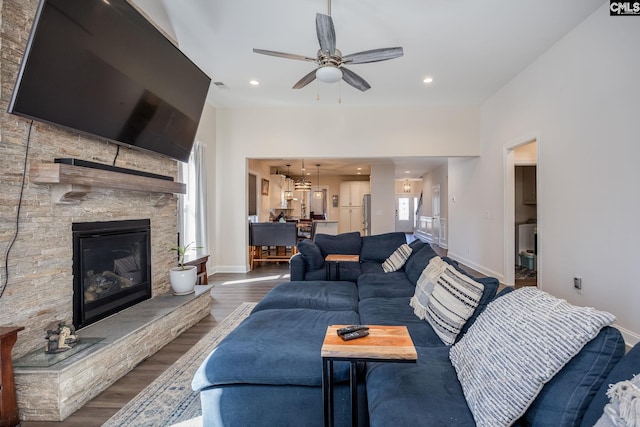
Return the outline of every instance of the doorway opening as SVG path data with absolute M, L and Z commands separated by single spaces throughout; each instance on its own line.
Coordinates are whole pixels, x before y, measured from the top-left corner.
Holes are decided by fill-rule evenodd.
M 538 140 L 535 136 L 505 146 L 505 257 L 505 284 L 516 287 L 529 286 L 538 286 L 538 273 L 540 264 L 538 242 L 539 219 L 538 214 Z

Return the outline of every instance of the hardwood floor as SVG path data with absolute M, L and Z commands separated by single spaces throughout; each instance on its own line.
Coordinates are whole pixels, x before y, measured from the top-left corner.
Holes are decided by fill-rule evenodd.
M 168 344 L 155 354 L 142 362 L 134 369 L 62 422 L 48 422 L 22 421 L 21 427 L 51 427 L 58 426 L 81 427 L 100 426 L 170 366 L 183 354 L 243 302 L 259 302 L 267 292 L 276 285 L 289 280 L 288 262 L 257 265 L 252 272 L 241 274 L 215 274 L 209 277 L 209 284 L 214 284 L 212 291 L 213 301 L 211 314 Z

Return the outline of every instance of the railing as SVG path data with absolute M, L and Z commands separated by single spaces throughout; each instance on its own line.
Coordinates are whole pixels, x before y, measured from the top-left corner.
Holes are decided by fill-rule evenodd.
M 426 242 L 435 244 L 443 248 L 447 248 L 447 220 L 443 218 L 425 216 L 421 216 L 418 220 L 415 232 L 414 232 L 417 237 Z

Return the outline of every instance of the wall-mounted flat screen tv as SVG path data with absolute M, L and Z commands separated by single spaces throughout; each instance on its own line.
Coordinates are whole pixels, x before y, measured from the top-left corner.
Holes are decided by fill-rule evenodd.
M 209 88 L 210 78 L 203 72 L 125 0 L 41 0 L 38 9 L 9 108 L 10 113 L 57 125 L 134 148 L 159 153 L 184 162 L 188 160 Z

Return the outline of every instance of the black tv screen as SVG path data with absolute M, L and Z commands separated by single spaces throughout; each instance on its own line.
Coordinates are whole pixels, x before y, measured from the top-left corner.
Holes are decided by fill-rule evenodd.
M 96 136 L 119 144 L 159 153 L 186 162 L 190 154 L 210 83 L 210 78 L 193 63 L 125 0 L 41 0 L 9 108 L 9 112 Z

